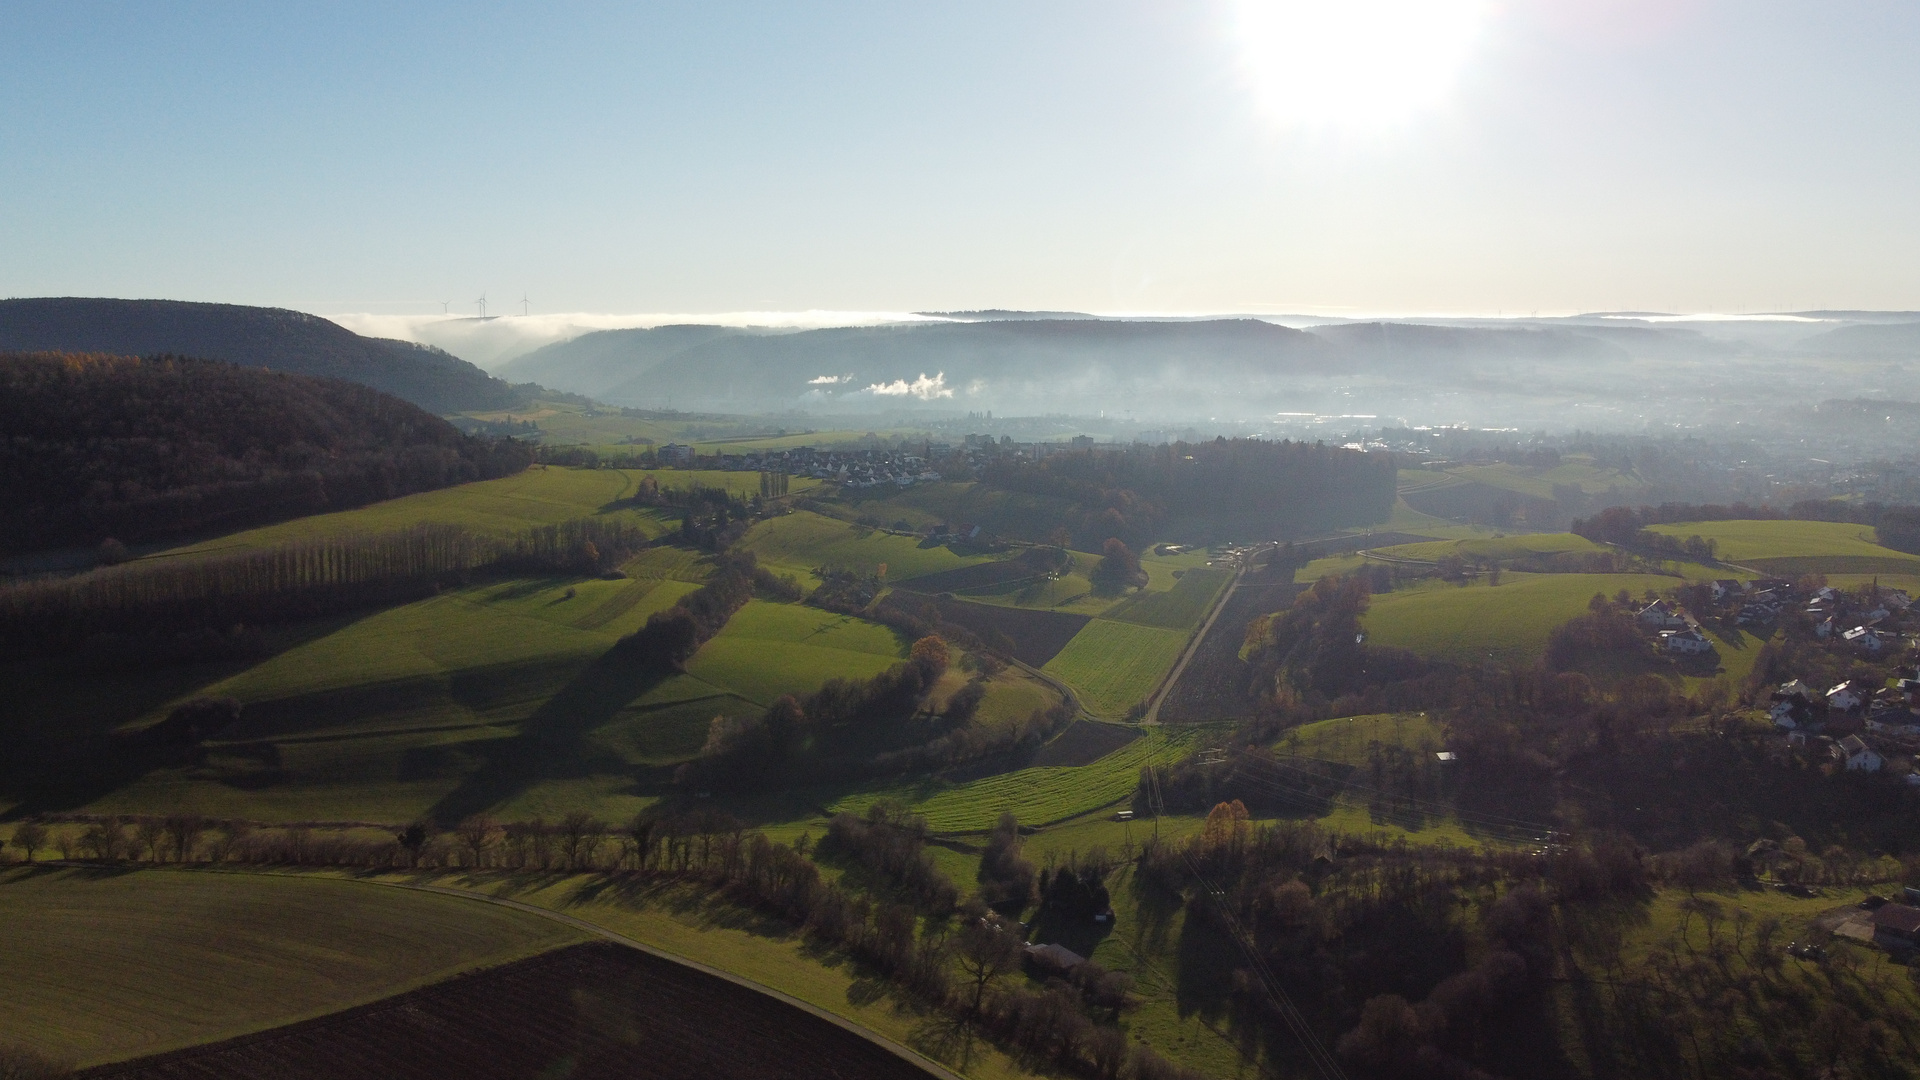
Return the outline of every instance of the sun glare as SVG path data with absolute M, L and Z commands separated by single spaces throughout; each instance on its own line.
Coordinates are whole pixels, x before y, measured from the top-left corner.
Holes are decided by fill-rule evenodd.
M 1479 34 L 1484 14 L 1484 0 L 1235 0 L 1235 30 L 1246 79 L 1261 108 L 1281 124 L 1304 127 L 1367 128 L 1395 125 L 1439 104 L 1450 91 Z

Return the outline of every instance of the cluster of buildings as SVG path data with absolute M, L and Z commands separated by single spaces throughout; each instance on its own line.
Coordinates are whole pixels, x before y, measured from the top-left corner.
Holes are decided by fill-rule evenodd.
M 1095 440 L 1081 434 L 1063 442 L 1015 443 L 1007 436 L 968 434 L 960 445 L 929 440 L 890 448 L 883 443 L 863 448 L 820 449 L 808 446 L 737 453 L 698 454 L 691 444 L 668 443 L 655 448 L 655 458 L 662 466 L 706 468 L 729 471 L 761 471 L 815 478 L 853 490 L 891 485 L 902 487 L 942 479 L 941 468 L 978 467 L 997 457 L 1041 459 L 1063 451 L 1092 448 Z
M 1920 755 L 1920 699 L 1920 673 L 1909 667 L 1890 685 L 1874 689 L 1856 680 L 1847 680 L 1822 692 L 1798 679 L 1783 684 L 1770 695 L 1769 715 L 1774 724 L 1788 733 L 1789 744 L 1823 748 L 1828 757 L 1848 771 L 1878 772 L 1885 767 L 1892 752 Z M 1906 782 L 1920 787 L 1920 772 L 1910 773 Z
M 1664 653 L 1684 655 L 1710 652 L 1713 647 L 1711 640 L 1703 633 L 1694 618 L 1672 601 L 1656 600 L 1640 610 L 1636 616 L 1639 623 L 1656 634 L 1659 649 Z

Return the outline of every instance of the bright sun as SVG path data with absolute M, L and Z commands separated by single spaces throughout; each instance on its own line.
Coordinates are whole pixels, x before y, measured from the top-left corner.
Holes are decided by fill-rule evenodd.
M 1396 124 L 1438 104 L 1450 90 L 1479 33 L 1485 6 L 1482 0 L 1235 0 L 1236 33 L 1245 75 L 1262 108 L 1278 121 L 1291 126 L 1361 128 Z

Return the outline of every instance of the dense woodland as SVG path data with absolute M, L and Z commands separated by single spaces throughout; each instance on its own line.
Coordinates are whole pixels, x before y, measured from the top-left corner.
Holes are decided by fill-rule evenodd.
M 1394 502 L 1396 463 L 1392 455 L 1371 454 L 1301 442 L 1219 438 L 1210 442 L 1102 447 L 1052 454 L 1037 460 L 997 457 L 980 472 L 983 481 L 1014 492 L 1055 497 L 1070 505 L 1064 520 L 1077 543 L 1092 549 L 1113 536 L 1138 545 L 1186 528 L 1186 519 L 1224 514 L 1268 519 L 1276 531 L 1292 531 L 1384 520 Z
M 122 544 L 262 524 L 516 472 L 532 461 L 528 448 L 511 441 L 470 437 L 418 407 L 361 385 L 177 357 L 141 359 L 93 354 L 0 354 L 0 553 L 116 540 Z

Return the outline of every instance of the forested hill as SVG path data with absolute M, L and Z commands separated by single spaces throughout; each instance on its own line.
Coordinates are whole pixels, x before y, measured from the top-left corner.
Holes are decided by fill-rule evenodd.
M 438 349 L 401 341 L 362 337 L 326 319 L 285 309 L 173 301 L 88 298 L 29 298 L 0 300 L 0 351 L 53 351 L 126 355 L 184 355 L 354 382 L 388 393 L 438 413 L 511 407 L 518 399 L 512 387 L 465 361 Z
M 0 353 L 0 553 L 103 542 L 107 537 L 127 542 L 270 522 L 519 471 L 530 462 L 530 451 L 518 444 L 471 438 L 417 406 L 360 385 L 208 361 L 168 357 L 141 359 L 105 355 Z

